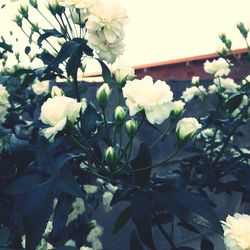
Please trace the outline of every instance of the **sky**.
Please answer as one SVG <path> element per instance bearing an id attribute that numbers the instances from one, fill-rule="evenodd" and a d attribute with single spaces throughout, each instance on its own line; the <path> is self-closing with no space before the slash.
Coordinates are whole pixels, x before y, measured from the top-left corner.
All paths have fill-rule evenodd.
<path id="1" fill-rule="evenodd" d="M 250 0 L 157 0 L 115 0 L 120 2 L 127 10 L 129 21 L 125 29 L 126 34 L 125 39 L 126 46 L 124 55 L 121 58 L 122 61 L 133 66 L 193 56 L 215 52 L 221 44 L 217 36 L 224 31 L 233 42 L 233 48 L 241 48 L 246 46 L 235 25 L 241 21 L 250 27 L 250 17 L 249 13 L 250 5 Z M 15 27 L 11 20 L 17 10 L 15 3 L 12 7 L 4 8 L 0 14 L 0 34 L 5 34 L 10 29 L 15 29 L 18 35 L 21 34 Z M 17 47 L 23 49 L 24 46 L 19 42 Z M 0 3 L 5 3 L 7 0 L 0 0 Z M 91 70 L 95 70 L 94 65 Z M 26 40 L 22 37 L 21 41 Z M 41 2 L 46 0 L 37 0 Z"/>

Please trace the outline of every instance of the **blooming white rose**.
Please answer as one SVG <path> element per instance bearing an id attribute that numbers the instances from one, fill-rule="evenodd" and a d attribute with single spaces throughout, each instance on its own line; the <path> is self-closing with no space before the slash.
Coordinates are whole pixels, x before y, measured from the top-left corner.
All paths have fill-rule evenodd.
<path id="1" fill-rule="evenodd" d="M 148 121 L 153 124 L 155 123 L 160 124 L 169 117 L 170 113 L 174 107 L 172 100 L 173 98 L 173 94 L 169 86 L 164 81 L 158 80 L 154 83 L 152 78 L 149 75 L 140 80 L 136 79 L 132 81 L 127 81 L 127 84 L 122 89 L 124 98 L 126 98 L 126 104 L 129 109 L 130 116 L 133 116 L 140 111 L 144 110 Z"/>
<path id="2" fill-rule="evenodd" d="M 48 94 L 49 90 L 49 81 L 45 81 L 41 82 L 37 82 L 32 85 L 32 89 L 35 94 L 38 95 L 44 94 Z"/>
<path id="3" fill-rule="evenodd" d="M 8 98 L 9 98 L 9 94 L 4 86 L 0 84 L 0 124 L 5 122 L 6 120 L 6 116 L 8 112 L 8 107 L 9 109 L 10 105 Z"/>
<path id="4" fill-rule="evenodd" d="M 215 76 L 227 76 L 230 72 L 230 68 L 228 63 L 225 59 L 221 58 L 214 60 L 211 62 L 207 60 L 206 61 L 204 64 L 204 68 L 205 72 L 210 73 L 208 74 L 213 74 Z"/>
<path id="5" fill-rule="evenodd" d="M 185 88 L 187 89 L 182 93 L 182 100 L 183 98 L 185 102 L 189 102 L 190 101 L 195 97 L 199 97 L 200 99 L 204 99 L 203 98 L 206 94 L 206 90 L 201 84 L 200 86 L 196 87 L 198 86 L 193 86 L 189 88 Z"/>
<path id="6" fill-rule="evenodd" d="M 226 219 L 226 221 L 221 221 L 224 231 L 224 242 L 228 250 L 249 250 L 250 248 L 250 216 L 246 214 L 235 213 L 233 217 L 229 215 Z"/>
<path id="7" fill-rule="evenodd" d="M 123 85 L 125 84 L 126 80 L 132 80 L 135 74 L 135 70 L 129 65 L 120 62 L 113 64 L 112 70 L 116 81 L 120 86 L 120 84 Z"/>
<path id="8" fill-rule="evenodd" d="M 208 87 L 208 91 L 210 94 L 217 93 L 219 90 L 218 86 L 215 84 L 213 84 Z"/>
<path id="9" fill-rule="evenodd" d="M 231 93 L 236 92 L 239 87 L 239 85 L 235 83 L 233 79 L 229 78 L 224 78 L 218 77 L 220 78 L 215 78 L 214 81 L 215 85 L 217 85 L 220 89 L 220 87 L 224 89 L 225 89 L 226 94 L 227 93 Z"/>
<path id="10" fill-rule="evenodd" d="M 51 127 L 43 129 L 43 133 L 45 137 L 51 141 L 53 141 L 56 134 L 64 128 L 68 119 L 70 121 L 73 123 L 77 120 L 76 119 L 79 115 L 80 110 L 82 107 L 82 103 L 78 103 L 75 99 L 63 96 L 55 96 L 54 98 L 50 98 L 42 105 L 41 110 L 41 118 L 42 122 L 51 126 Z"/>
<path id="11" fill-rule="evenodd" d="M 200 79 L 200 77 L 198 76 L 193 76 L 191 82 L 191 83 L 195 85 L 199 83 Z"/>
<path id="12" fill-rule="evenodd" d="M 196 131 L 202 127 L 200 123 L 194 118 L 190 117 L 188 118 L 184 118 L 179 121 L 176 126 L 176 130 L 178 138 L 182 141 L 186 141 L 192 138 Z"/>

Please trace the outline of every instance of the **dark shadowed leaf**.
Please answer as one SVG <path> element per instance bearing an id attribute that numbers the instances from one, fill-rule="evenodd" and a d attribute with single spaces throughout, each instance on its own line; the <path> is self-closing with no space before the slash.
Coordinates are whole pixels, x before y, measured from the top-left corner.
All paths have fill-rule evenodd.
<path id="1" fill-rule="evenodd" d="M 41 176 L 37 175 L 26 175 L 28 176 L 23 176 L 11 183 L 9 187 L 7 188 L 6 193 L 12 195 L 18 194 L 30 191 L 33 185 L 39 184 L 43 182 L 44 180 L 45 179 Z"/>
<path id="2" fill-rule="evenodd" d="M 152 214 L 150 201 L 149 201 L 147 192 L 141 191 L 137 191 L 134 195 L 131 202 L 131 211 L 132 219 L 137 229 L 138 234 L 142 242 L 151 249 L 154 250 L 156 249 L 153 241 L 152 232 Z"/>
<path id="3" fill-rule="evenodd" d="M 138 237 L 137 233 L 135 229 L 134 228 L 131 232 L 130 239 L 130 250 L 142 250 L 144 249 Z"/>
<path id="4" fill-rule="evenodd" d="M 3 227 L 1 228 L 0 229 L 0 246 L 5 247 L 7 247 L 9 242 L 10 232 L 10 231 L 7 227 Z"/>
<path id="5" fill-rule="evenodd" d="M 54 182 L 51 180 L 47 182 L 40 185 L 34 186 L 27 196 L 23 211 L 23 221 L 24 229 L 26 237 L 26 244 L 25 249 L 33 249 L 37 246 L 41 239 L 52 211 L 54 196 L 55 187 Z"/>
<path id="6" fill-rule="evenodd" d="M 57 29 L 44 29 L 44 31 L 43 29 L 44 33 L 40 35 L 38 39 L 37 38 L 37 43 L 40 48 L 42 46 L 42 42 L 48 38 L 52 36 L 54 37 L 61 38 L 59 37 L 64 37 L 64 35 L 56 30 Z"/>
<path id="7" fill-rule="evenodd" d="M 122 211 L 118 217 L 114 225 L 113 230 L 113 234 L 115 234 L 121 230 L 123 226 L 127 223 L 131 216 L 131 209 L 132 208 L 128 207 Z"/>
<path id="8" fill-rule="evenodd" d="M 109 69 L 105 63 L 98 59 L 97 59 L 101 66 L 102 70 L 102 75 L 105 83 L 106 83 L 110 84 L 112 81 L 112 77 L 111 73 Z"/>
<path id="9" fill-rule="evenodd" d="M 201 239 L 201 241 L 200 250 L 214 250 L 214 248 L 213 244 L 210 240 L 206 239 Z"/>
<path id="10" fill-rule="evenodd" d="M 229 112 L 233 112 L 235 109 L 239 107 L 241 103 L 243 98 L 243 94 L 238 94 L 236 95 L 235 95 L 228 100 L 225 106 L 226 110 L 227 108 Z"/>
<path id="11" fill-rule="evenodd" d="M 150 152 L 146 145 L 143 143 L 141 143 L 137 157 L 133 160 L 131 161 L 131 165 L 135 171 L 136 170 L 137 170 L 145 168 L 151 165 L 152 161 Z M 148 169 L 140 171 L 134 173 L 134 178 L 136 183 L 141 186 L 143 187 L 143 186 L 147 185 L 148 182 L 150 177 L 151 169 Z"/>

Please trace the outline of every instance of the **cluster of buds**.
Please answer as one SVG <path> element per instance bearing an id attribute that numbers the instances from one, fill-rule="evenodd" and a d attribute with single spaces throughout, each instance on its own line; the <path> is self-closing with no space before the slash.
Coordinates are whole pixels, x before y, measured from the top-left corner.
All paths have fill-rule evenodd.
<path id="1" fill-rule="evenodd" d="M 232 44 L 231 40 L 227 38 L 225 33 L 223 33 L 219 35 L 220 40 L 223 42 L 226 47 L 226 48 L 230 50 L 232 46 Z"/>
<path id="2" fill-rule="evenodd" d="M 244 23 L 241 22 L 237 24 L 237 27 L 244 38 L 245 40 L 247 38 L 249 31 L 249 29 L 245 27 Z"/>

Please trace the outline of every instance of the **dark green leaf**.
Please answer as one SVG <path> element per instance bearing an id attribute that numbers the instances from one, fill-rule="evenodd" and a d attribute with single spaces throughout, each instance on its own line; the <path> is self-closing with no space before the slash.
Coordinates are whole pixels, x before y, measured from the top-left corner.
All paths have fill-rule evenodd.
<path id="1" fill-rule="evenodd" d="M 47 182 L 40 185 L 34 186 L 27 196 L 23 211 L 23 221 L 24 229 L 26 237 L 26 244 L 25 249 L 33 249 L 37 246 L 41 239 L 52 211 L 54 196 L 55 187 L 54 182 L 51 180 Z"/>
<path id="2" fill-rule="evenodd" d="M 93 104 L 91 102 L 87 107 L 83 114 L 82 113 L 81 120 L 81 131 L 84 135 L 88 136 L 91 131 L 95 128 L 97 120 L 98 120 L 99 116 Z"/>
<path id="3" fill-rule="evenodd" d="M 128 207 L 122 211 L 118 217 L 114 225 L 113 232 L 113 234 L 115 234 L 120 231 L 121 228 L 127 223 L 131 216 L 131 209 L 132 208 Z"/>
<path id="4" fill-rule="evenodd" d="M 10 231 L 7 227 L 3 227 L 1 228 L 0 229 L 0 246 L 6 246 L 7 248 L 7 245 L 9 242 L 8 243 L 10 235 Z"/>
<path id="5" fill-rule="evenodd" d="M 43 31 L 46 33 L 41 34 L 38 39 L 37 42 L 38 46 L 40 47 L 42 46 L 42 42 L 48 38 L 52 36 L 54 37 L 61 38 L 59 37 L 64 37 L 64 35 L 56 30 L 57 29 L 48 29 Z"/>
<path id="6" fill-rule="evenodd" d="M 106 83 L 110 84 L 112 81 L 112 77 L 111 73 L 109 69 L 105 63 L 98 59 L 97 59 L 101 66 L 102 70 L 102 75 L 105 83 Z"/>
<path id="7" fill-rule="evenodd" d="M 137 157 L 133 160 L 131 162 L 131 166 L 132 166 L 134 170 L 139 170 L 150 166 L 152 163 L 151 155 L 149 150 L 145 144 L 143 143 L 141 143 Z M 143 187 L 143 186 L 147 185 L 148 182 L 150 177 L 151 171 L 151 169 L 148 169 L 144 170 L 138 171 L 134 173 L 134 177 L 137 184 Z"/>
<path id="8" fill-rule="evenodd" d="M 7 44 L 4 42 L 0 42 L 0 48 L 4 49 L 4 50 L 12 53 L 13 52 L 12 47 L 12 45 Z"/>
<path id="9" fill-rule="evenodd" d="M 137 233 L 135 229 L 134 228 L 131 232 L 130 239 L 130 250 L 143 250 L 143 247 L 138 237 Z"/>
<path id="10" fill-rule="evenodd" d="M 243 94 L 238 94 L 233 96 L 232 96 L 227 102 L 225 106 L 226 109 L 230 112 L 232 112 L 239 107 L 241 103 L 243 98 Z"/>
<path id="11" fill-rule="evenodd" d="M 31 49 L 31 47 L 30 46 L 26 46 L 24 51 L 26 52 L 24 53 L 28 55 L 30 53 Z"/>
<path id="12" fill-rule="evenodd" d="M 138 234 L 142 242 L 151 249 L 154 250 L 156 249 L 153 241 L 152 232 L 152 214 L 150 201 L 149 201 L 147 192 L 141 191 L 137 191 L 134 195 L 131 202 L 131 211 L 132 219 L 137 229 Z"/>
<path id="13" fill-rule="evenodd" d="M 212 242 L 207 239 L 201 239 L 201 241 L 200 250 L 214 250 L 214 247 Z"/>
<path id="14" fill-rule="evenodd" d="M 7 188 L 6 193 L 10 195 L 13 195 L 22 193 L 30 191 L 33 185 L 42 183 L 44 180 L 45 179 L 41 176 L 37 175 L 28 175 L 26 176 L 20 177 L 20 178 L 11 183 L 9 187 Z"/>

